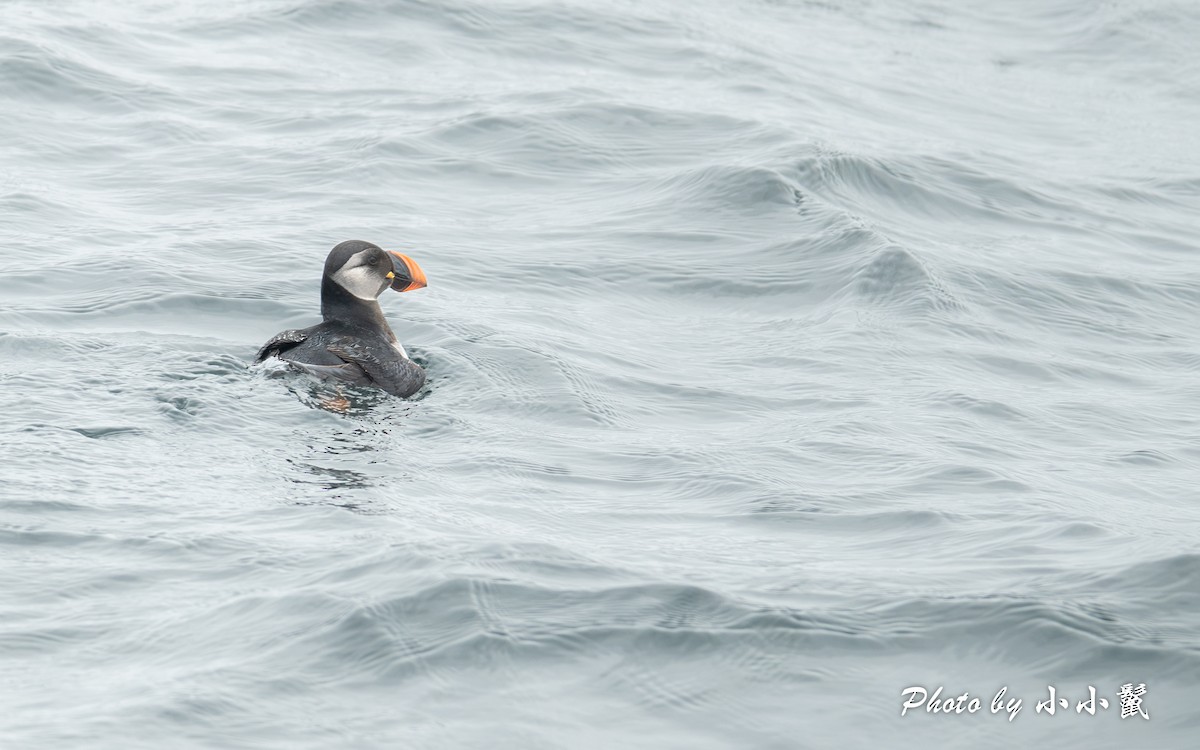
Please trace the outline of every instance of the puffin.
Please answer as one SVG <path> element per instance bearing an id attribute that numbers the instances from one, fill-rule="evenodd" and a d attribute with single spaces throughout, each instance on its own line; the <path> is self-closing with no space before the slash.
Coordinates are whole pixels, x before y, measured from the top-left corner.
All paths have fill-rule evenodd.
<path id="1" fill-rule="evenodd" d="M 298 371 L 340 384 L 378 388 L 395 396 L 406 398 L 417 392 L 425 382 L 425 373 L 422 367 L 411 360 L 384 317 L 378 298 L 389 288 L 400 293 L 427 287 L 425 274 L 415 261 L 403 254 L 384 250 L 371 242 L 351 240 L 336 245 L 326 258 L 321 286 L 321 323 L 304 329 L 289 329 L 276 334 L 257 351 L 255 363 L 277 356 Z"/>

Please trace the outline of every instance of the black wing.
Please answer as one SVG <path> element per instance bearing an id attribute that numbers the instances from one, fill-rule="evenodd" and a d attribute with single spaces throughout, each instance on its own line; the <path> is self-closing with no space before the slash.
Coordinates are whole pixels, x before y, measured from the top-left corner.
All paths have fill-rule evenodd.
<path id="1" fill-rule="evenodd" d="M 317 365 L 291 360 L 286 360 L 291 367 L 300 371 L 305 372 L 322 380 L 334 380 L 360 386 L 370 386 L 374 382 L 360 366 L 352 362 L 344 362 L 339 365 Z"/>
<path id="2" fill-rule="evenodd" d="M 360 366 L 377 386 L 389 393 L 404 398 L 410 396 L 421 388 L 425 381 L 425 373 L 421 367 L 407 358 L 398 356 L 383 358 L 376 356 L 364 342 L 356 338 L 338 337 L 326 347 L 329 351 L 345 361 Z"/>
<path id="3" fill-rule="evenodd" d="M 312 328 L 306 329 L 289 329 L 277 334 L 259 349 L 255 357 L 255 362 L 261 362 L 268 357 L 290 349 L 303 342 L 309 337 Z"/>

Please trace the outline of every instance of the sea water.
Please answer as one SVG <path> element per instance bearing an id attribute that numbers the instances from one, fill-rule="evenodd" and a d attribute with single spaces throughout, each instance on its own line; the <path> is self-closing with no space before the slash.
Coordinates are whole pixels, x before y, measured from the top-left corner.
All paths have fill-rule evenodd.
<path id="1" fill-rule="evenodd" d="M 0 740 L 2 748 L 467 748 L 1194 747 L 1200 732 L 1200 270 L 1200 5 L 1162 0 L 902 1 L 221 0 L 209 3 L 8 0 L 0 8 Z M 250 363 L 258 346 L 278 331 L 319 321 L 319 278 L 327 250 L 344 239 L 363 239 L 416 258 L 430 287 L 380 300 L 401 341 L 430 377 L 414 400 L 356 391 L 346 412 L 328 409 L 325 386 Z"/>

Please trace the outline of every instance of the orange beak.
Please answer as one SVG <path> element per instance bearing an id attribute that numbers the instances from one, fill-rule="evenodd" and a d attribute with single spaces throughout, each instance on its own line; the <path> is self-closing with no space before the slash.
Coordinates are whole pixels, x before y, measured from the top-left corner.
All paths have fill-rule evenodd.
<path id="1" fill-rule="evenodd" d="M 393 261 L 393 277 L 391 283 L 391 288 L 398 292 L 410 291 L 426 287 L 427 283 L 426 277 L 423 271 L 416 262 L 409 257 L 400 253 L 388 251 Z"/>

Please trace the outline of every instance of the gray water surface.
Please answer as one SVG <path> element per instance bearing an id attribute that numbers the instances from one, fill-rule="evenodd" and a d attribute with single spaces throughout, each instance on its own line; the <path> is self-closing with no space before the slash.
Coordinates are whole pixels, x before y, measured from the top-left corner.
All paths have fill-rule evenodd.
<path id="1" fill-rule="evenodd" d="M 467 748 L 1194 747 L 1200 732 L 1200 135 L 1200 6 L 1182 1 L 626 2 L 287 0 L 110 3 L 9 1 L 0 6 L 0 740 L 2 748 Z M 317 322 L 320 267 L 332 245 L 361 238 L 416 258 L 430 288 L 381 300 L 399 336 L 431 378 L 413 401 L 358 392 L 347 415 L 321 409 L 322 387 L 249 364 L 257 347 L 276 331 Z M 908 686 L 983 698 L 977 714 L 900 713 Z M 1120 719 L 1117 691 L 1144 682 L 1147 719 Z M 1012 721 L 986 705 L 1003 686 L 1025 705 Z M 1113 705 L 1093 716 L 1075 711 L 1090 684 Z M 1052 685 L 1072 704 L 1051 716 L 1034 710 Z"/>

